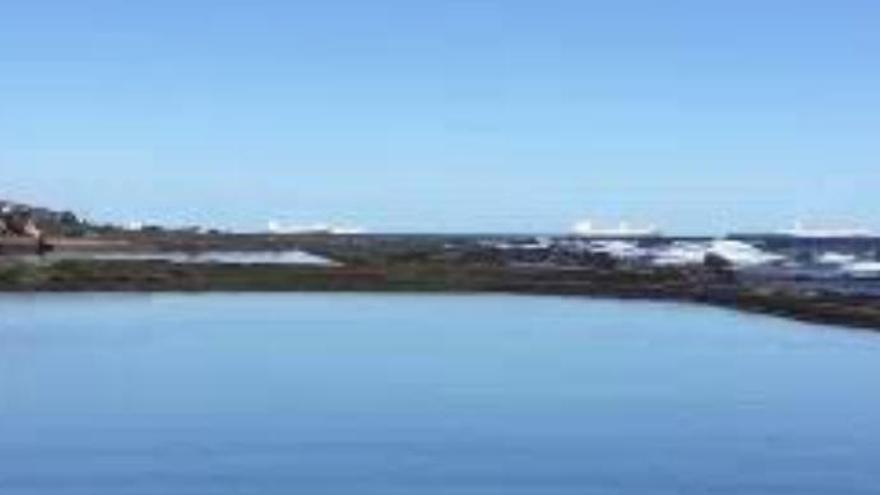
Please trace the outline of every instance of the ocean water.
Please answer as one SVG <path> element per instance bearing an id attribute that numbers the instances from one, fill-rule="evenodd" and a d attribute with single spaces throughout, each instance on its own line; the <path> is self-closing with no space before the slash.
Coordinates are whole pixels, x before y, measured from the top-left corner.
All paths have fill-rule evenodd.
<path id="1" fill-rule="evenodd" d="M 687 305 L 545 297 L 316 294 L 228 295 L 64 295 L 0 296 L 0 495 L 252 494 L 830 494 L 876 494 L 880 488 L 880 335 Z"/>
<path id="2" fill-rule="evenodd" d="M 164 261 L 181 264 L 259 264 L 282 265 L 335 265 L 330 259 L 299 250 L 282 250 L 280 251 L 207 251 L 192 253 L 174 251 L 166 252 L 60 252 L 43 255 L 40 259 L 59 260 L 75 260 L 79 259 L 117 261 Z M 29 258 L 38 259 L 35 255 Z"/>

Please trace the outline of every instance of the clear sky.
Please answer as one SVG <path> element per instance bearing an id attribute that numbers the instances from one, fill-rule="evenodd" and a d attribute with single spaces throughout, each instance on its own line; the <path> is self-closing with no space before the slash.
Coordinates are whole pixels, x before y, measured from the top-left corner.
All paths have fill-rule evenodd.
<path id="1" fill-rule="evenodd" d="M 349 222 L 374 230 L 501 231 L 559 231 L 580 218 L 655 223 L 672 232 L 781 228 L 800 218 L 826 223 L 854 222 L 880 229 L 880 3 L 875 0 L 609 0 L 603 1 L 227 0 L 74 1 L 0 0 L 0 196 L 73 209 L 99 219 L 205 223 L 240 228 L 262 228 L 269 219 Z"/>

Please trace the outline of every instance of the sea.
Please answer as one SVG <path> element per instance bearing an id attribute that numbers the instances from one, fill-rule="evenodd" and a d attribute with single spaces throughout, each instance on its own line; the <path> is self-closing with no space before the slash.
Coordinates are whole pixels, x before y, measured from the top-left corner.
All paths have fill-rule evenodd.
<path id="1" fill-rule="evenodd" d="M 506 295 L 382 295 L 330 294 L 0 295 L 0 495 L 213 495 L 624 494 L 709 494 L 874 495 L 880 490 L 880 392 L 880 334 L 683 304 Z"/>

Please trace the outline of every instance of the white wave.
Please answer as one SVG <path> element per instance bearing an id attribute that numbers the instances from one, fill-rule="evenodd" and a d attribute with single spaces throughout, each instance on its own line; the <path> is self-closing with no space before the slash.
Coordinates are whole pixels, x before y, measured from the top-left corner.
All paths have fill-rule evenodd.
<path id="1" fill-rule="evenodd" d="M 703 263 L 708 249 L 708 243 L 678 241 L 666 246 L 655 249 L 652 253 L 653 257 L 652 264 L 659 266 L 678 266 L 698 264 Z"/>
<path id="2" fill-rule="evenodd" d="M 858 261 L 844 265 L 840 270 L 851 276 L 859 278 L 860 277 L 880 277 L 880 262 L 876 261 Z"/>
<path id="3" fill-rule="evenodd" d="M 533 240 L 525 242 L 515 242 L 488 240 L 480 241 L 477 243 L 480 245 L 487 248 L 502 250 L 545 250 L 551 248 L 554 244 L 551 239 L 544 237 L 538 237 Z"/>
<path id="4" fill-rule="evenodd" d="M 744 242 L 731 240 L 716 240 L 711 243 L 707 253 L 715 254 L 728 261 L 734 265 L 742 267 L 768 264 L 784 260 L 784 256 L 762 250 Z"/>
<path id="5" fill-rule="evenodd" d="M 824 252 L 816 259 L 817 263 L 824 265 L 845 265 L 853 263 L 857 260 L 856 256 L 848 254 L 830 251 Z"/>
<path id="6" fill-rule="evenodd" d="M 709 242 L 676 242 L 668 246 L 659 248 L 654 251 L 653 264 L 660 266 L 678 266 L 703 264 L 708 254 L 713 254 L 727 261 L 736 267 L 748 267 L 773 263 L 784 260 L 784 256 L 764 251 L 744 242 L 729 240 L 716 240 Z"/>
<path id="7" fill-rule="evenodd" d="M 587 248 L 590 252 L 606 254 L 614 258 L 623 259 L 634 259 L 643 257 L 649 254 L 647 250 L 640 248 L 634 243 L 616 240 L 609 240 L 607 241 L 593 241 L 588 244 Z"/>

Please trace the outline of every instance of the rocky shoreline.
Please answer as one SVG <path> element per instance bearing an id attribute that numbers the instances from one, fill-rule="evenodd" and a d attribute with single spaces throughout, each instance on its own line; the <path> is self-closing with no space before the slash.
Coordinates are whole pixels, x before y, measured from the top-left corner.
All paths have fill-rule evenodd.
<path id="1" fill-rule="evenodd" d="M 789 287 L 754 286 L 742 283 L 724 273 L 714 273 L 701 269 L 632 270 L 613 268 L 576 268 L 564 269 L 541 267 L 515 268 L 482 264 L 456 265 L 418 262 L 345 266 L 315 266 L 246 264 L 183 264 L 164 261 L 90 260 L 63 260 L 49 263 L 6 263 L 0 266 L 0 292 L 276 292 L 289 291 L 481 293 L 497 293 L 599 297 L 677 301 L 712 305 L 749 312 L 774 315 L 804 321 L 880 330 L 880 301 L 870 298 L 801 290 Z"/>
<path id="2" fill-rule="evenodd" d="M 499 293 L 648 299 L 697 303 L 812 322 L 880 330 L 880 298 L 858 291 L 838 290 L 824 281 L 748 276 L 721 257 L 708 254 L 702 262 L 678 266 L 666 266 L 622 259 L 606 252 L 583 247 L 587 240 L 509 235 L 391 234 L 330 235 L 314 234 L 278 235 L 156 230 L 130 231 L 88 229 L 84 235 L 61 235 L 63 228 L 47 229 L 55 235 L 38 239 L 51 249 L 43 250 L 33 237 L 0 237 L 0 292 L 210 292 L 307 291 Z M 270 263 L 259 260 L 296 251 L 331 262 L 324 264 Z M 638 240 L 641 250 L 655 246 L 702 242 L 706 239 L 670 239 L 649 238 Z M 880 241 L 860 241 L 858 249 L 868 253 L 880 249 Z M 786 252 L 789 259 L 802 255 L 792 246 L 784 246 L 775 252 Z M 85 225 L 62 215 L 68 230 Z M 191 262 L 205 258 L 224 262 Z"/>

